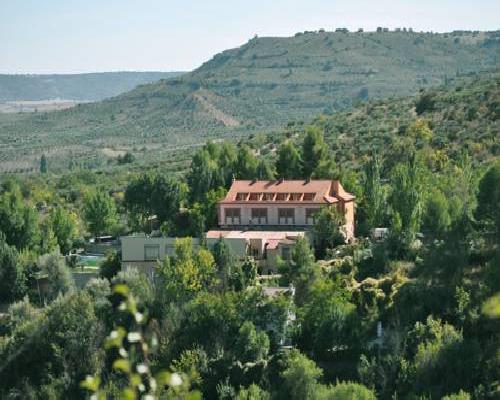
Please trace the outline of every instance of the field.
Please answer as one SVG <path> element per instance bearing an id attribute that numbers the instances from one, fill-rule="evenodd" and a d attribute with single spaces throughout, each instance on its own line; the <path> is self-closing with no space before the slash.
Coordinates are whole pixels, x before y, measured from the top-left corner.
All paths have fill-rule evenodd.
<path id="1" fill-rule="evenodd" d="M 0 114 L 0 172 L 36 172 L 42 154 L 46 155 L 53 170 L 61 170 L 76 165 L 86 168 L 101 168 L 114 163 L 114 158 L 103 154 L 102 148 L 132 152 L 139 161 L 158 162 L 177 162 L 183 153 L 209 139 L 239 139 L 262 132 L 275 132 L 289 122 L 311 121 L 318 114 L 330 115 L 367 100 L 413 95 L 423 88 L 430 88 L 440 84 L 453 85 L 456 77 L 493 69 L 497 66 L 500 51 L 498 32 L 457 32 L 444 34 L 405 32 L 306 32 L 287 38 L 255 38 L 238 48 L 225 51 L 215 56 L 196 70 L 176 78 L 140 86 L 129 92 L 101 102 L 78 105 L 69 109 L 50 113 Z"/>

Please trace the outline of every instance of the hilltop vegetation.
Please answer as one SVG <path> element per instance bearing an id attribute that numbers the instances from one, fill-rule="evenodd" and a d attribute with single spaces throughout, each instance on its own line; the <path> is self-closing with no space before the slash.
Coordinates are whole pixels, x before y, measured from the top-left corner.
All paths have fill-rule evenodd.
<path id="1" fill-rule="evenodd" d="M 1 143 L 16 141 L 14 147 L 29 147 L 31 153 L 39 155 L 50 148 L 59 159 L 70 152 L 95 157 L 101 147 L 114 146 L 129 149 L 153 146 L 161 151 L 161 147 L 202 143 L 208 138 L 235 137 L 264 130 L 276 130 L 289 121 L 308 120 L 319 113 L 330 114 L 363 100 L 415 94 L 420 89 L 448 83 L 458 74 L 490 70 L 498 65 L 499 46 L 498 33 L 462 32 L 443 34 L 404 32 L 321 32 L 300 33 L 290 38 L 255 38 L 239 48 L 222 52 L 196 70 L 178 78 L 141 86 L 132 91 L 99 103 L 81 105 L 72 109 L 54 113 L 25 116 L 0 116 Z M 15 153 L 17 158 L 30 159 L 22 150 Z M 9 144 L 6 153 L 14 150 Z M 34 164 L 32 159 L 24 165 Z"/>
<path id="2" fill-rule="evenodd" d="M 154 82 L 163 79 L 179 76 L 182 72 L 106 72 L 102 73 L 62 74 L 18 74 L 14 75 L 0 74 L 0 102 L 17 101 L 30 101 L 60 99 L 84 101 L 97 101 L 112 97 L 133 89 L 138 85 Z"/>

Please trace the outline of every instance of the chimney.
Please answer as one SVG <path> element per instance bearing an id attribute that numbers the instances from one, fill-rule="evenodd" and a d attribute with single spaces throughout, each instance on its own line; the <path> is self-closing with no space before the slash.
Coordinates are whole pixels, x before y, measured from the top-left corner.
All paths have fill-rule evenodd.
<path id="1" fill-rule="evenodd" d="M 253 178 L 251 182 L 252 185 L 256 183 L 258 181 L 257 178 Z"/>
<path id="2" fill-rule="evenodd" d="M 332 185 L 333 195 L 336 196 L 339 192 L 339 188 L 340 182 L 338 180 L 334 180 L 332 181 Z"/>
<path id="3" fill-rule="evenodd" d="M 284 182 L 284 178 L 282 177 L 280 177 L 278 181 L 278 184 L 280 184 Z"/>

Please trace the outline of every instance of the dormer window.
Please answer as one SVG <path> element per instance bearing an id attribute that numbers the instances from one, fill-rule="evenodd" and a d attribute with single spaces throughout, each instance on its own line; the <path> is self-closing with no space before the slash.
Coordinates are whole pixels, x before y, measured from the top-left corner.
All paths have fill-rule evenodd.
<path id="1" fill-rule="evenodd" d="M 236 201 L 246 201 L 247 197 L 248 197 L 248 193 L 244 193 L 238 192 L 236 196 Z"/>
<path id="2" fill-rule="evenodd" d="M 261 194 L 259 193 L 250 193 L 249 198 L 250 201 L 256 201 L 260 200 L 260 198 Z"/>
<path id="3" fill-rule="evenodd" d="M 288 193 L 277 193 L 276 197 L 276 201 L 286 201 L 288 197 Z"/>
<path id="4" fill-rule="evenodd" d="M 263 193 L 262 200 L 263 201 L 273 201 L 275 194 L 273 193 Z"/>
<path id="5" fill-rule="evenodd" d="M 303 200 L 304 201 L 313 201 L 315 196 L 315 193 L 304 193 Z"/>

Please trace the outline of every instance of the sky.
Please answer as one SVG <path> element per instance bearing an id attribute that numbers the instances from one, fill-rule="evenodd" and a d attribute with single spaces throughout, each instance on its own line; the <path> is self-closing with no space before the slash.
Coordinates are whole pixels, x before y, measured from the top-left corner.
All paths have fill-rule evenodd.
<path id="1" fill-rule="evenodd" d="M 500 0 L 305 0 L 140 0 L 0 0 L 0 73 L 69 73 L 115 71 L 186 71 L 194 69 L 220 51 L 242 45 L 255 35 L 264 36 L 290 36 L 299 31 L 323 29 L 330 31 L 338 27 L 348 27 L 351 31 L 361 27 L 372 31 L 378 26 L 390 27 L 411 27 L 417 31 L 445 32 L 459 29 L 470 30 L 500 30 Z"/>

